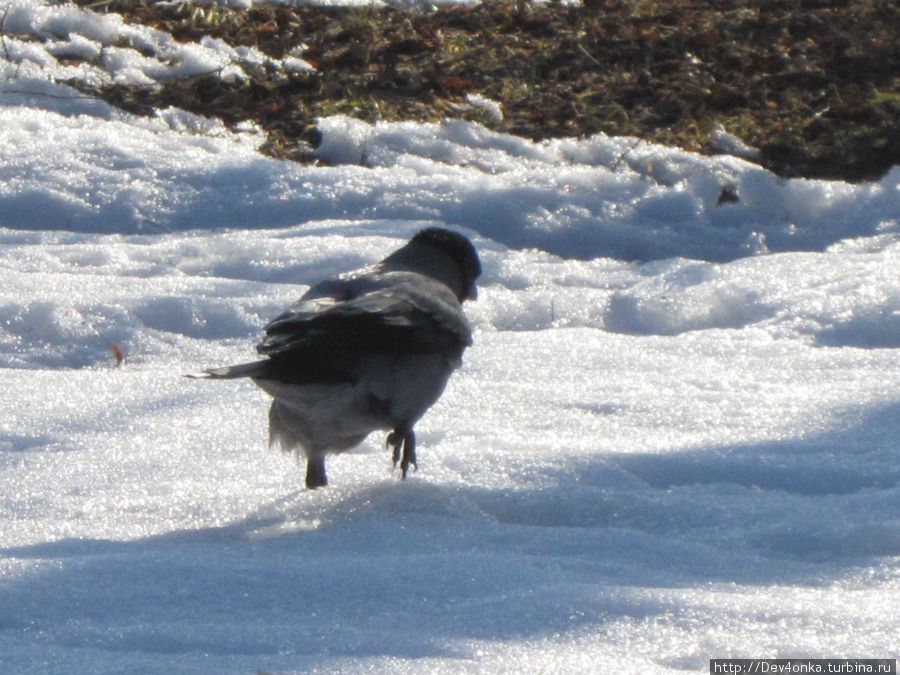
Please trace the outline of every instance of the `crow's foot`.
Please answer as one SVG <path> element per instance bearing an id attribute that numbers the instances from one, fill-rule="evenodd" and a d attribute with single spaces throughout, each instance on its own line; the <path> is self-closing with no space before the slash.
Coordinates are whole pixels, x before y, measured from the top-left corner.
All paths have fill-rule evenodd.
<path id="1" fill-rule="evenodd" d="M 387 445 L 392 447 L 392 461 L 396 467 L 399 460 L 402 475 L 402 479 L 406 479 L 409 467 L 412 466 L 414 470 L 417 470 L 415 443 L 415 433 L 411 430 L 403 432 L 404 431 L 395 430 L 390 433 L 387 438 Z"/>
<path id="2" fill-rule="evenodd" d="M 404 438 L 400 432 L 394 431 L 388 434 L 386 441 L 386 447 L 388 446 L 392 448 L 392 461 L 395 466 L 400 459 L 400 453 Z"/>

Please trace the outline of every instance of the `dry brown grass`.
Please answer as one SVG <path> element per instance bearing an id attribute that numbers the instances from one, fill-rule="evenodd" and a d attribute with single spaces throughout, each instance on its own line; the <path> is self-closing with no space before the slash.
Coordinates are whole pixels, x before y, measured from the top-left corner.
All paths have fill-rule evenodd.
<path id="1" fill-rule="evenodd" d="M 435 120 L 450 116 L 475 119 L 493 128 L 535 139 L 603 133 L 634 136 L 700 151 L 709 151 L 709 131 L 718 124 L 760 150 L 760 162 L 782 176 L 875 179 L 900 160 L 900 10 L 894 0 L 586 0 L 586 7 L 534 6 L 511 2 L 489 2 L 479 7 L 418 11 L 269 6 L 237 11 L 193 3 L 159 6 L 146 1 L 104 0 L 78 4 L 124 14 L 127 20 L 160 27 L 183 41 L 210 35 L 234 44 L 252 45 L 277 58 L 301 43 L 309 45 L 305 57 L 319 68 L 317 74 L 258 74 L 246 82 L 227 84 L 212 76 L 175 81 L 156 89 L 108 87 L 97 93 L 124 108 L 143 112 L 168 104 L 230 122 L 254 120 L 269 134 L 265 150 L 275 156 L 305 161 L 317 141 L 316 118 L 338 112 L 369 120 Z M 504 119 L 497 122 L 464 101 L 467 93 L 480 93 L 503 104 Z"/>

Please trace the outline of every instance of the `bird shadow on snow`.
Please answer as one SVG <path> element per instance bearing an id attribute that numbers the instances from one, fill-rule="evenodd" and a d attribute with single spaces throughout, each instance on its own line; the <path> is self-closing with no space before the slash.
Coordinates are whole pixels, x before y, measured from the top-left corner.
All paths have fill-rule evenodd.
<path id="1" fill-rule="evenodd" d="M 248 659 L 261 667 L 301 667 L 333 658 L 395 657 L 475 658 L 464 642 L 538 639 L 573 630 L 594 630 L 619 619 L 645 619 L 677 611 L 677 599 L 662 600 L 652 589 L 706 588 L 716 584 L 819 587 L 900 554 L 900 513 L 898 509 L 900 402 L 864 411 L 843 427 L 803 438 L 726 447 L 690 449 L 663 455 L 599 453 L 588 459 L 566 462 L 532 488 L 496 489 L 454 483 L 428 484 L 426 476 L 291 494 L 227 526 L 179 530 L 131 541 L 70 539 L 2 550 L 3 557 L 49 562 L 0 586 L 0 631 L 42 636 L 62 647 L 88 647 L 114 653 L 199 654 Z"/>

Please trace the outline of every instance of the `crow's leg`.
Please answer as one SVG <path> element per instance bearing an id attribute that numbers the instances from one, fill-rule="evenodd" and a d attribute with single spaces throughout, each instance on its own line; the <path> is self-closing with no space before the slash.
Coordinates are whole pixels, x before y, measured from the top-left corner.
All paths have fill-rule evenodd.
<path id="1" fill-rule="evenodd" d="M 405 479 L 410 465 L 417 471 L 416 444 L 414 431 L 410 429 L 405 436 L 403 448 L 403 455 L 400 463 L 402 474 L 402 478 Z"/>
<path id="2" fill-rule="evenodd" d="M 393 448 L 392 455 L 392 459 L 395 467 L 399 459 L 403 480 L 407 477 L 408 470 L 411 465 L 415 471 L 417 467 L 416 453 L 415 446 L 416 444 L 414 431 L 410 429 L 406 431 L 395 430 L 390 433 L 387 438 L 387 444 Z"/>
<path id="3" fill-rule="evenodd" d="M 404 439 L 404 435 L 398 431 L 393 431 L 387 435 L 386 446 L 390 446 L 392 449 L 392 461 L 395 467 L 400 459 L 400 452 Z"/>
<path id="4" fill-rule="evenodd" d="M 325 456 L 322 454 L 307 457 L 306 487 L 309 489 L 315 489 L 319 487 L 323 487 L 327 485 L 327 479 L 325 469 Z"/>

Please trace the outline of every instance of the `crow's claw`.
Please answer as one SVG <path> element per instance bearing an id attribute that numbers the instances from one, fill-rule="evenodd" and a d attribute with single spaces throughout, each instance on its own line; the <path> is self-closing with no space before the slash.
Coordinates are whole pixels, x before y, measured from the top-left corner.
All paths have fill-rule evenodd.
<path id="1" fill-rule="evenodd" d="M 414 433 L 411 429 L 406 432 L 395 430 L 388 435 L 386 445 L 393 447 L 392 456 L 392 460 L 395 466 L 400 462 L 401 473 L 402 479 L 406 479 L 409 467 L 412 466 L 414 470 L 417 470 L 417 466 L 415 446 L 415 437 Z"/>
<path id="2" fill-rule="evenodd" d="M 400 432 L 394 431 L 389 433 L 386 440 L 386 447 L 392 447 L 392 461 L 395 467 L 400 459 L 400 450 L 404 440 L 403 436 Z"/>

